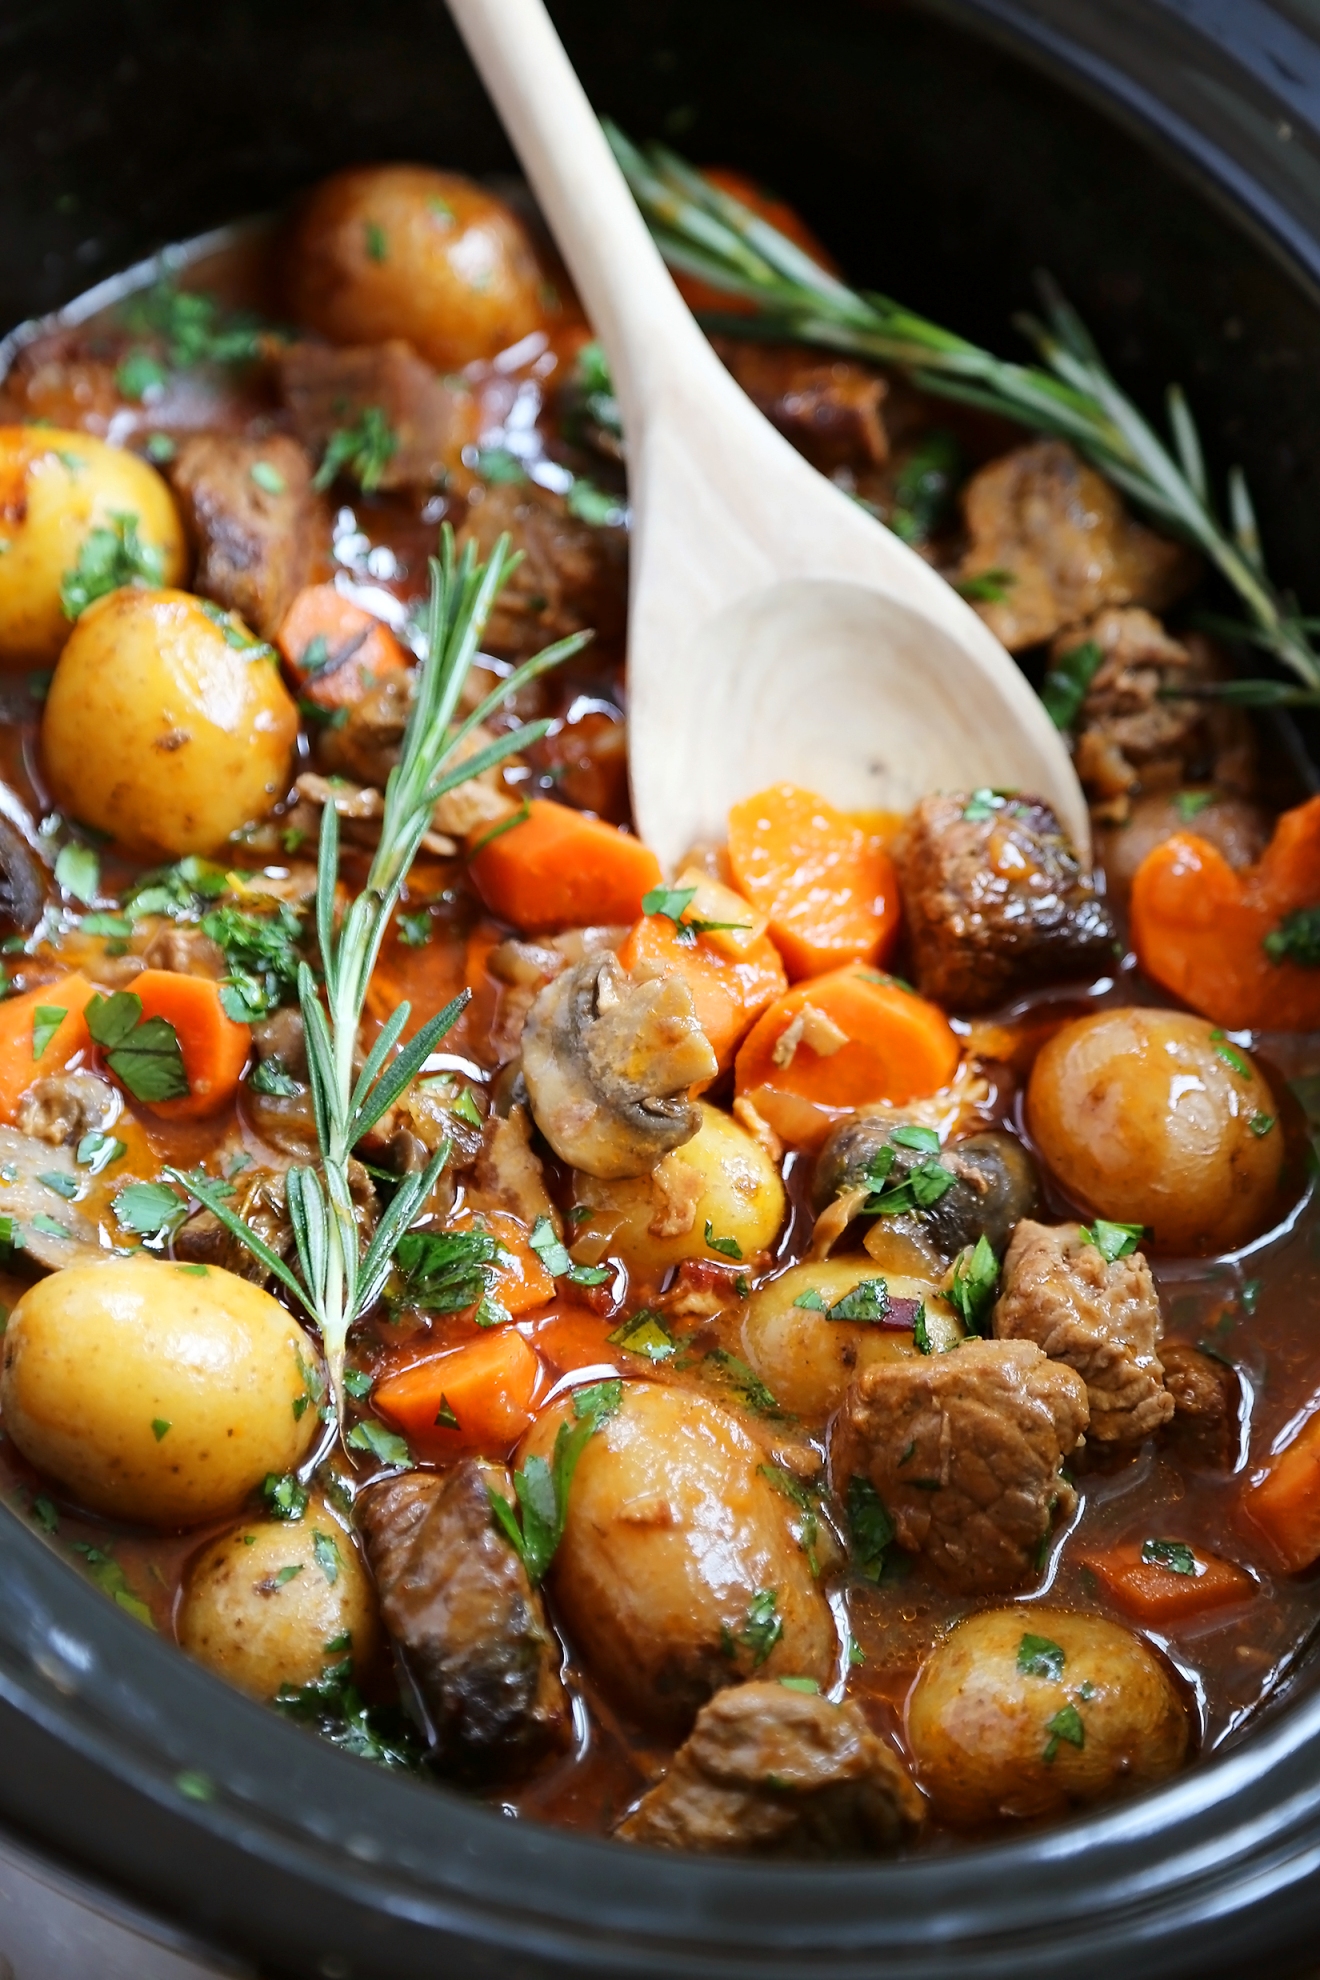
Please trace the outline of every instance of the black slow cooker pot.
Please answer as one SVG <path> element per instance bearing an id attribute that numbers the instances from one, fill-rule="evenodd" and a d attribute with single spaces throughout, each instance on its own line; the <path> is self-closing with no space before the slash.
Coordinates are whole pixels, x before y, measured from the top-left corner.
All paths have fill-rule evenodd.
<path id="1" fill-rule="evenodd" d="M 381 1980 L 427 1976 L 886 1976 L 886 1980 L 1096 1980 L 1298 1974 L 1312 1963 L 1320 1907 L 1320 1687 L 1304 1662 L 1284 1695 L 1235 1744 L 1164 1790 L 1020 1840 L 868 1868 L 766 1867 L 654 1856 L 541 1828 L 351 1761 L 226 1688 L 105 1601 L 16 1518 L 0 1512 L 0 1823 L 45 1861 L 41 1876 L 133 1905 L 269 1974 Z M 1320 443 L 1320 18 L 1308 0 L 951 0 L 559 0 L 553 11 L 592 97 L 636 135 L 668 135 L 694 157 L 747 167 L 796 202 L 852 274 L 997 347 L 1012 347 L 1010 320 L 1047 266 L 1084 311 L 1127 387 L 1152 408 L 1173 378 L 1190 389 L 1216 467 L 1240 459 L 1254 486 L 1276 575 L 1318 609 Z M 511 157 L 438 0 L 215 0 L 205 9 L 164 0 L 10 0 L 0 19 L 0 318 L 11 323 L 54 306 L 160 245 L 256 210 L 349 160 L 415 157 L 480 172 L 508 170 Z M 134 1971 L 86 1930 L 67 1974 Z"/>

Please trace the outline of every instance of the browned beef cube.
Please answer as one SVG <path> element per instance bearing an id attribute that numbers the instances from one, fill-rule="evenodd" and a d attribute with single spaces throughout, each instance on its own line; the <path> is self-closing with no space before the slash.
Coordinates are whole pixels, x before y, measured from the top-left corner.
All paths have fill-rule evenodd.
<path id="1" fill-rule="evenodd" d="M 1040 801 L 982 793 L 927 796 L 915 807 L 896 851 L 916 977 L 923 995 L 963 1013 L 990 1009 L 1019 991 L 1056 980 L 1098 973 L 1115 961 L 1115 929 L 1111 914 L 1051 809 Z"/>
<path id="2" fill-rule="evenodd" d="M 296 591 L 306 581 L 312 556 L 316 504 L 310 488 L 311 467 L 303 448 L 288 436 L 272 435 L 259 440 L 231 434 L 200 433 L 184 441 L 168 471 L 197 552 L 196 590 L 235 611 L 263 638 L 272 637 Z"/>
<path id="3" fill-rule="evenodd" d="M 793 344 L 764 344 L 723 338 L 715 346 L 737 382 L 768 419 L 812 463 L 825 472 L 840 466 L 863 470 L 886 462 L 890 450 L 882 411 L 889 387 L 880 374 L 850 359 L 822 360 L 820 352 Z"/>
<path id="4" fill-rule="evenodd" d="M 1157 611 L 1174 602 L 1194 581 L 1199 567 L 1193 553 L 1153 533 L 1129 517 L 1119 493 L 1061 441 L 1043 440 L 1025 446 L 982 467 L 964 489 L 963 504 L 970 545 L 958 574 L 959 582 L 980 579 L 988 594 L 976 604 L 982 616 L 1010 651 L 1021 651 L 1110 605 L 1140 604 Z"/>
<path id="5" fill-rule="evenodd" d="M 1187 1462 L 1200 1468 L 1230 1471 L 1236 1462 L 1240 1444 L 1241 1388 L 1235 1369 L 1183 1341 L 1168 1341 L 1160 1346 L 1165 1385 L 1173 1401 L 1174 1413 L 1165 1438 L 1171 1448 Z"/>
<path id="6" fill-rule="evenodd" d="M 1159 1302 L 1147 1262 L 1139 1251 L 1109 1262 L 1093 1243 L 1085 1241 L 1077 1223 L 1051 1227 L 1025 1219 L 1018 1224 L 1004 1260 L 1001 1293 L 993 1313 L 996 1338 L 1034 1341 L 1047 1355 L 1074 1368 L 1086 1384 L 1090 1414 L 1089 1437 L 1102 1444 L 1138 1444 L 1171 1419 L 1175 1400 L 1167 1393 L 1157 1347 L 1163 1329 Z"/>
<path id="7" fill-rule="evenodd" d="M 367 414 L 378 414 L 389 432 L 367 480 L 374 487 L 432 486 L 459 460 L 463 446 L 477 437 L 477 415 L 471 393 L 461 383 L 445 384 L 405 341 L 396 338 L 382 344 L 341 347 L 301 341 L 285 347 L 278 359 L 281 389 L 298 436 L 320 461 L 335 434 L 359 427 Z"/>
<path id="8" fill-rule="evenodd" d="M 1013 1590 L 1037 1572 L 1055 1509 L 1066 1516 L 1076 1504 L 1075 1492 L 1059 1472 L 1063 1460 L 1078 1444 L 1089 1420 L 1084 1382 L 1069 1366 L 1049 1360 L 1032 1342 L 970 1340 L 948 1353 L 872 1365 L 853 1381 L 835 1423 L 830 1454 L 835 1489 L 844 1497 L 854 1476 L 869 1480 L 893 1522 L 898 1545 L 923 1556 L 952 1588 L 972 1594 Z"/>
<path id="9" fill-rule="evenodd" d="M 360 1520 L 385 1622 L 412 1675 L 430 1719 L 438 1757 L 457 1772 L 486 1775 L 510 1773 L 569 1741 L 569 1705 L 559 1674 L 559 1654 L 540 1600 L 512 1546 L 494 1527 L 485 1478 L 495 1470 L 468 1459 L 446 1475 L 410 1473 L 374 1487 L 361 1502 Z"/>
<path id="10" fill-rule="evenodd" d="M 473 542 L 480 556 L 488 559 L 499 537 L 507 532 L 524 558 L 505 586 L 488 622 L 484 643 L 492 652 L 515 659 L 529 657 L 546 644 L 591 627 L 601 641 L 620 637 L 626 617 L 626 535 L 620 527 L 588 525 L 570 513 L 563 498 L 532 483 L 496 483 L 474 491 L 466 519 L 458 525 L 458 544 Z"/>
<path id="11" fill-rule="evenodd" d="M 858 1707 L 787 1688 L 777 1681 L 754 1681 L 722 1689 L 703 1709 L 666 1774 L 615 1832 L 620 1839 L 658 1847 L 712 1853 L 808 1858 L 861 1856 L 894 1846 L 921 1826 L 925 1804 L 893 1750 L 872 1732 Z"/>

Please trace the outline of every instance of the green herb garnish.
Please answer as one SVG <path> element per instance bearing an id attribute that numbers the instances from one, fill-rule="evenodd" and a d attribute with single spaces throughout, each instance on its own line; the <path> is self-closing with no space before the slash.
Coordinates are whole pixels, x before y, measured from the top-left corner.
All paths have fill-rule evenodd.
<path id="1" fill-rule="evenodd" d="M 1276 964 L 1291 962 L 1310 968 L 1320 967 L 1320 905 L 1297 909 L 1283 917 L 1276 928 L 1263 937 L 1262 945 L 1270 961 Z"/>
<path id="2" fill-rule="evenodd" d="M 140 581 L 149 586 L 160 586 L 164 575 L 164 548 L 141 541 L 138 532 L 138 518 L 134 512 L 111 512 L 108 525 L 92 527 L 83 539 L 76 564 L 63 574 L 60 589 L 61 608 L 66 618 L 75 621 L 93 601 L 121 587 Z"/>
<path id="3" fill-rule="evenodd" d="M 411 1454 L 405 1440 L 375 1419 L 367 1418 L 357 1423 L 344 1440 L 350 1447 L 367 1452 L 383 1463 L 398 1469 L 408 1468 L 412 1462 Z"/>
<path id="4" fill-rule="evenodd" d="M 67 1015 L 67 1008 L 39 1005 L 34 1009 L 33 1026 L 33 1060 L 39 1060 Z"/>
<path id="5" fill-rule="evenodd" d="M 1046 1729 L 1049 1736 L 1042 1758 L 1048 1763 L 1054 1761 L 1060 1742 L 1065 1741 L 1080 1750 L 1085 1747 L 1085 1727 L 1076 1707 L 1071 1703 L 1064 1706 L 1047 1722 Z"/>
<path id="6" fill-rule="evenodd" d="M 986 1236 L 982 1232 L 974 1247 L 965 1247 L 955 1261 L 947 1297 L 969 1334 L 982 1335 L 986 1333 L 989 1314 L 993 1306 L 999 1275 L 999 1264 Z"/>
<path id="7" fill-rule="evenodd" d="M 726 1655 L 732 1659 L 736 1658 L 740 1649 L 747 1651 L 751 1658 L 753 1671 L 765 1663 L 783 1635 L 783 1623 L 777 1612 L 777 1590 L 763 1589 L 756 1592 L 748 1606 L 746 1619 L 736 1633 L 725 1627 L 722 1637 L 722 1646 Z"/>
<path id="8" fill-rule="evenodd" d="M 262 1497 L 270 1514 L 277 1519 L 292 1521 L 300 1520 L 307 1508 L 309 1494 L 294 1473 L 281 1474 L 267 1474 L 261 1488 Z"/>
<path id="9" fill-rule="evenodd" d="M 626 1352 L 641 1356 L 653 1363 L 669 1360 L 678 1352 L 679 1344 L 669 1332 L 659 1314 L 648 1308 L 643 1308 L 607 1336 L 608 1342 Z"/>
<path id="10" fill-rule="evenodd" d="M 1060 1681 L 1067 1657 L 1061 1646 L 1047 1637 L 1026 1633 L 1020 1640 L 1016 1660 L 1017 1669 L 1022 1674 L 1055 1681 Z"/>
<path id="11" fill-rule="evenodd" d="M 177 1035 L 172 1024 L 163 1017 L 144 1018 L 142 1000 L 132 991 L 116 991 L 108 998 L 97 993 L 84 1008 L 90 1034 L 105 1056 L 106 1064 L 134 1098 L 150 1104 L 188 1095 L 190 1088 Z"/>
<path id="12" fill-rule="evenodd" d="M 516 1510 L 498 1491 L 486 1486 L 494 1523 L 518 1553 L 533 1587 L 541 1582 L 552 1560 L 564 1532 L 572 1479 L 585 1446 L 595 1431 L 617 1411 L 622 1401 L 622 1382 L 614 1379 L 580 1388 L 572 1393 L 574 1423 L 564 1422 L 559 1426 L 550 1463 L 535 1454 L 512 1476 L 517 1502 Z"/>
<path id="13" fill-rule="evenodd" d="M 592 1286 L 604 1283 L 611 1276 L 609 1267 L 583 1265 L 574 1262 L 565 1246 L 555 1233 L 554 1228 L 548 1217 L 543 1216 L 536 1219 L 529 1238 L 529 1244 L 552 1277 L 568 1279 L 571 1283 Z"/>
<path id="14" fill-rule="evenodd" d="M 1190 1546 L 1181 1541 L 1151 1538 L 1144 1541 L 1141 1550 L 1141 1559 L 1143 1563 L 1159 1566 L 1179 1575 L 1190 1577 L 1195 1575 L 1197 1568 L 1196 1556 Z"/>
<path id="15" fill-rule="evenodd" d="M 869 1323 L 883 1322 L 889 1312 L 889 1300 L 887 1282 L 882 1276 L 862 1280 L 827 1309 L 830 1321 L 845 1321 Z"/>
<path id="16" fill-rule="evenodd" d="M 337 1544 L 333 1537 L 318 1530 L 313 1532 L 313 1555 L 328 1584 L 332 1585 L 336 1583 L 343 1568 L 343 1559 Z"/>
<path id="17" fill-rule="evenodd" d="M 268 912 L 256 913 L 228 904 L 209 910 L 202 918 L 201 931 L 223 950 L 229 972 L 220 991 L 226 1013 L 237 1022 L 253 1024 L 296 996 L 301 955 L 302 923 L 297 913 L 285 902 L 274 902 Z"/>
<path id="18" fill-rule="evenodd" d="M 112 1200 L 116 1219 L 121 1228 L 140 1234 L 145 1238 L 158 1240 L 173 1233 L 187 1216 L 187 1205 L 174 1188 L 165 1183 L 130 1183 L 120 1190 Z"/>
<path id="19" fill-rule="evenodd" d="M 712 1222 L 707 1219 L 704 1229 L 704 1241 L 708 1248 L 736 1261 L 742 1262 L 743 1254 L 739 1242 L 733 1237 L 719 1237 L 714 1234 Z"/>
<path id="20" fill-rule="evenodd" d="M 854 1474 L 849 1480 L 845 1496 L 845 1508 L 854 1567 L 868 1580 L 878 1583 L 883 1572 L 886 1552 L 895 1538 L 895 1529 L 888 1511 L 872 1483 L 862 1475 Z"/>
<path id="21" fill-rule="evenodd" d="M 61 848 L 55 863 L 55 880 L 62 890 L 83 905 L 90 905 L 95 899 L 100 879 L 100 863 L 97 853 L 90 847 L 71 841 Z"/>
<path id="22" fill-rule="evenodd" d="M 1097 1218 L 1091 1226 L 1081 1226 L 1079 1230 L 1080 1241 L 1097 1249 L 1109 1264 L 1130 1255 L 1137 1250 L 1145 1234 L 1145 1225 L 1113 1222 Z"/>
<path id="23" fill-rule="evenodd" d="M 1054 723 L 1062 731 L 1071 731 L 1075 725 L 1091 683 L 1104 661 L 1103 651 L 1095 641 L 1087 641 L 1063 654 L 1047 671 L 1041 689 L 1041 700 Z"/>
<path id="24" fill-rule="evenodd" d="M 356 479 L 363 491 L 369 493 L 378 488 L 390 461 L 398 449 L 398 437 L 379 406 L 367 406 L 353 426 L 335 429 L 331 434 L 312 485 L 318 492 L 329 488 L 339 474 L 346 473 Z"/>

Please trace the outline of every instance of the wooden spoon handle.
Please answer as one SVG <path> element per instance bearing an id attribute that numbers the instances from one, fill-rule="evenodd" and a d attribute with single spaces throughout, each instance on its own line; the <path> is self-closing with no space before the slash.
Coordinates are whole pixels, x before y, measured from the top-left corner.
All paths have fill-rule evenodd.
<path id="1" fill-rule="evenodd" d="M 675 368 L 702 374 L 712 361 L 710 349 L 683 302 L 646 227 L 606 139 L 541 0 L 448 0 L 450 10 L 496 107 L 608 359 L 625 429 L 637 441 Z"/>

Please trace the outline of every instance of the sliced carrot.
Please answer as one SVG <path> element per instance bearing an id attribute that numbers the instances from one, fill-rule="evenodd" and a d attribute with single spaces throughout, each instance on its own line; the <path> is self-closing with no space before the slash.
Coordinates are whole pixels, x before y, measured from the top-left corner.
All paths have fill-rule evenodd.
<path id="1" fill-rule="evenodd" d="M 1320 967 L 1270 952 L 1288 932 L 1287 917 L 1308 909 L 1320 920 L 1320 796 L 1280 816 L 1269 846 L 1256 866 L 1235 872 L 1217 848 L 1192 832 L 1180 833 L 1154 847 L 1137 869 L 1129 902 L 1133 944 L 1145 975 L 1221 1026 L 1237 1029 L 1310 1030 L 1320 1028 Z"/>
<path id="2" fill-rule="evenodd" d="M 632 923 L 642 912 L 642 897 L 661 882 L 657 857 L 637 839 L 597 819 L 550 801 L 533 799 L 520 822 L 487 838 L 471 858 L 471 873 L 480 894 L 493 913 L 527 933 L 554 932 L 573 927 Z"/>
<path id="3" fill-rule="evenodd" d="M 504 1256 L 494 1264 L 493 1297 L 512 1315 L 518 1315 L 544 1306 L 555 1297 L 555 1281 L 530 1244 L 530 1230 L 519 1218 L 506 1211 L 476 1211 L 462 1210 L 451 1219 L 447 1228 L 454 1230 L 483 1229 L 495 1238 L 503 1249 Z"/>
<path id="4" fill-rule="evenodd" d="M 197 1119 L 211 1114 L 233 1099 L 251 1048 L 250 1027 L 231 1019 L 221 1003 L 220 986 L 212 980 L 175 971 L 148 969 L 133 978 L 129 989 L 141 1000 L 143 1020 L 159 1016 L 170 1023 L 178 1039 L 189 1087 L 188 1095 L 161 1102 L 142 1102 L 159 1117 L 177 1119 Z"/>
<path id="5" fill-rule="evenodd" d="M 361 607 L 342 596 L 332 583 L 307 586 L 294 597 L 275 636 L 297 694 L 325 708 L 347 707 L 361 701 L 370 688 L 387 675 L 410 666 L 410 657 L 389 628 Z"/>
<path id="6" fill-rule="evenodd" d="M 1244 1488 L 1242 1503 L 1247 1518 L 1267 1539 L 1282 1566 L 1289 1572 L 1301 1571 L 1320 1557 L 1320 1412 L 1308 1418 L 1295 1438 L 1269 1461 L 1267 1468 Z"/>
<path id="7" fill-rule="evenodd" d="M 797 984 L 763 1013 L 736 1057 L 736 1091 L 786 1140 L 808 1147 L 822 1139 L 834 1114 L 879 1101 L 898 1103 L 935 1093 L 951 1081 L 959 1060 L 959 1043 L 940 1009 L 879 973 L 860 968 L 847 968 Z"/>
<path id="8" fill-rule="evenodd" d="M 819 974 L 849 962 L 880 963 L 892 952 L 899 930 L 899 889 L 896 868 L 873 830 L 850 820 L 816 795 L 791 784 L 782 783 L 734 806 L 730 814 L 728 847 L 731 870 L 739 890 L 768 917 L 769 932 L 781 952 L 791 981 Z"/>
<path id="9" fill-rule="evenodd" d="M 748 175 L 732 168 L 708 167 L 701 174 L 709 183 L 740 201 L 784 235 L 827 271 L 837 274 L 839 266 L 793 208 L 769 192 Z M 674 277 L 691 310 L 741 315 L 755 313 L 757 305 L 751 301 L 719 289 L 698 277 L 679 272 Z"/>
<path id="10" fill-rule="evenodd" d="M 1090 1570 L 1113 1601 L 1127 1613 L 1156 1627 L 1217 1607 L 1250 1599 L 1256 1592 L 1256 1584 L 1243 1567 L 1195 1547 L 1179 1560 L 1191 1559 L 1191 1573 L 1143 1556 L 1143 1543 L 1133 1542 L 1082 1557 L 1082 1565 Z"/>
<path id="11" fill-rule="evenodd" d="M 64 1071 L 78 1054 L 90 1051 L 91 1042 L 84 1015 L 85 1006 L 96 993 L 93 984 L 77 973 L 0 1003 L 0 1119 L 11 1123 L 20 1097 L 38 1080 Z"/>
<path id="12" fill-rule="evenodd" d="M 468 1449 L 494 1458 L 505 1455 L 531 1423 L 540 1366 L 535 1353 L 515 1328 L 504 1327 L 453 1351 L 418 1363 L 377 1383 L 371 1400 L 380 1412 L 404 1431 L 417 1454 L 433 1456 Z"/>
<path id="13" fill-rule="evenodd" d="M 735 892 L 694 871 L 685 871 L 674 884 L 676 893 L 696 888 L 681 920 L 734 924 L 730 927 L 716 926 L 694 938 L 686 937 L 673 918 L 650 914 L 637 922 L 618 951 L 619 962 L 630 972 L 681 974 L 690 989 L 698 1021 L 717 1058 L 721 1073 L 731 1064 L 738 1046 L 760 1013 L 788 989 L 780 954 L 763 932 L 764 920 Z"/>
<path id="14" fill-rule="evenodd" d="M 616 1348 L 609 1340 L 608 1335 L 617 1329 L 617 1318 L 604 1318 L 583 1308 L 572 1306 L 529 1324 L 531 1336 L 538 1353 L 556 1375 L 564 1375 L 583 1368 L 599 1369 L 603 1376 L 610 1370 L 620 1372 L 622 1365 Z"/>

